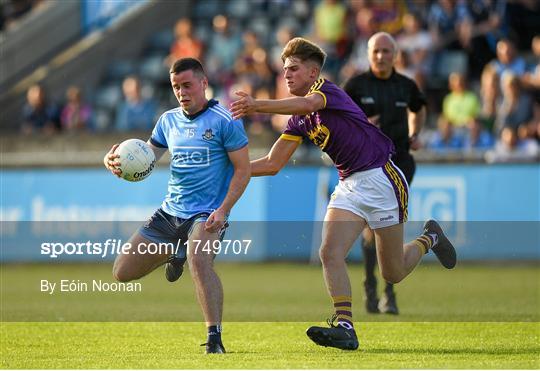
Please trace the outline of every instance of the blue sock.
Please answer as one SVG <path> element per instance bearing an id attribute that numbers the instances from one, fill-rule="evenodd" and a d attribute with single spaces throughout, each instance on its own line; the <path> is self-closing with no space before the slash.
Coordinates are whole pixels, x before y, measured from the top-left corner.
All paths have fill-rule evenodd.
<path id="1" fill-rule="evenodd" d="M 207 342 L 212 343 L 221 343 L 221 338 L 222 326 L 220 324 L 212 326 L 208 326 L 207 331 L 208 329 L 208 337 Z"/>

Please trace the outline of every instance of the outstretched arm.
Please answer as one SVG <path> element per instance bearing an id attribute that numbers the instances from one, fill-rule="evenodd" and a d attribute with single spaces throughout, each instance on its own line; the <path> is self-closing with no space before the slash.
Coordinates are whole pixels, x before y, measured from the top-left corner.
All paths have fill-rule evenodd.
<path id="1" fill-rule="evenodd" d="M 278 173 L 286 164 L 299 145 L 301 141 L 282 139 L 284 138 L 279 138 L 274 144 L 269 153 L 264 157 L 251 162 L 251 176 L 257 176 L 274 175 Z"/>
<path id="2" fill-rule="evenodd" d="M 313 94 L 303 97 L 293 97 L 276 100 L 270 100 L 254 99 L 243 91 L 235 92 L 240 98 L 230 105 L 234 120 L 256 112 L 263 113 L 298 115 L 308 114 L 319 110 L 325 107 L 325 101 L 322 95 L 318 94 Z"/>

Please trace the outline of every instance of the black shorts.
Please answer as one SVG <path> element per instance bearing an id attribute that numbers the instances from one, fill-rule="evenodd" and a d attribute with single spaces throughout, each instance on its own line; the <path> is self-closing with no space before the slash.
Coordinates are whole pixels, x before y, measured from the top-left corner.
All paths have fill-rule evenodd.
<path id="1" fill-rule="evenodd" d="M 180 259 L 186 256 L 186 250 L 184 244 L 188 239 L 196 222 L 205 222 L 211 214 L 207 212 L 203 212 L 196 214 L 188 219 L 185 219 L 173 216 L 165 212 L 160 208 L 152 215 L 144 225 L 139 228 L 139 234 L 150 241 L 156 243 L 171 243 L 179 248 L 176 254 Z M 219 233 L 220 240 L 223 238 L 228 222 Z"/>
<path id="2" fill-rule="evenodd" d="M 414 177 L 416 166 L 413 156 L 408 153 L 399 153 L 392 156 L 392 161 L 403 173 L 409 186 L 410 186 Z"/>

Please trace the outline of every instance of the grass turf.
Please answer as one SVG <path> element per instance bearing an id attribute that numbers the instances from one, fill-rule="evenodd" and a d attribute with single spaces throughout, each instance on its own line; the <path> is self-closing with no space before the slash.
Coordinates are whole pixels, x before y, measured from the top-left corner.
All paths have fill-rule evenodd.
<path id="1" fill-rule="evenodd" d="M 358 265 L 351 265 L 350 273 L 353 286 L 354 312 L 361 349 L 355 353 L 314 346 L 303 333 L 307 327 L 324 319 L 330 314 L 331 306 L 325 292 L 320 267 L 297 264 L 222 264 L 217 266 L 225 287 L 225 345 L 229 353 L 224 356 L 206 356 L 198 345 L 204 341 L 205 330 L 188 275 L 175 284 L 165 283 L 162 270 L 143 279 L 143 291 L 139 293 L 109 293 L 97 292 L 48 294 L 39 292 L 41 279 L 110 280 L 110 265 L 5 265 L 1 267 L 1 368 L 126 368 L 130 369 L 191 368 L 386 368 L 540 368 L 539 345 L 540 271 L 536 265 L 508 266 L 462 265 L 449 272 L 436 265 L 422 265 L 397 288 L 401 316 L 365 315 L 362 303 L 362 274 Z M 83 321 L 79 322 L 46 322 L 42 321 Z"/>
<path id="2" fill-rule="evenodd" d="M 225 325 L 224 341 L 229 352 L 225 355 L 203 355 L 204 348 L 198 346 L 205 327 L 199 323 L 2 323 L 2 362 L 0 367 L 4 369 L 23 368 L 78 368 L 160 369 L 164 368 L 187 369 L 261 369 L 335 368 L 400 369 L 410 368 L 493 369 L 511 369 L 516 368 L 535 369 L 540 368 L 538 338 L 540 326 L 536 323 L 365 323 L 358 326 L 361 344 L 360 350 L 351 352 L 319 347 L 311 343 L 303 333 L 308 323 L 229 323 Z"/>

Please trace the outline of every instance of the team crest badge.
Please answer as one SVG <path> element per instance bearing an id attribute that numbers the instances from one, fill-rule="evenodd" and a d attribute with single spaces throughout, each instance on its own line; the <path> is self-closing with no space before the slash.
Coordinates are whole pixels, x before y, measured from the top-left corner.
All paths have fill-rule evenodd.
<path id="1" fill-rule="evenodd" d="M 213 134 L 212 129 L 207 129 L 203 135 L 202 138 L 208 141 L 214 138 L 215 135 Z"/>

